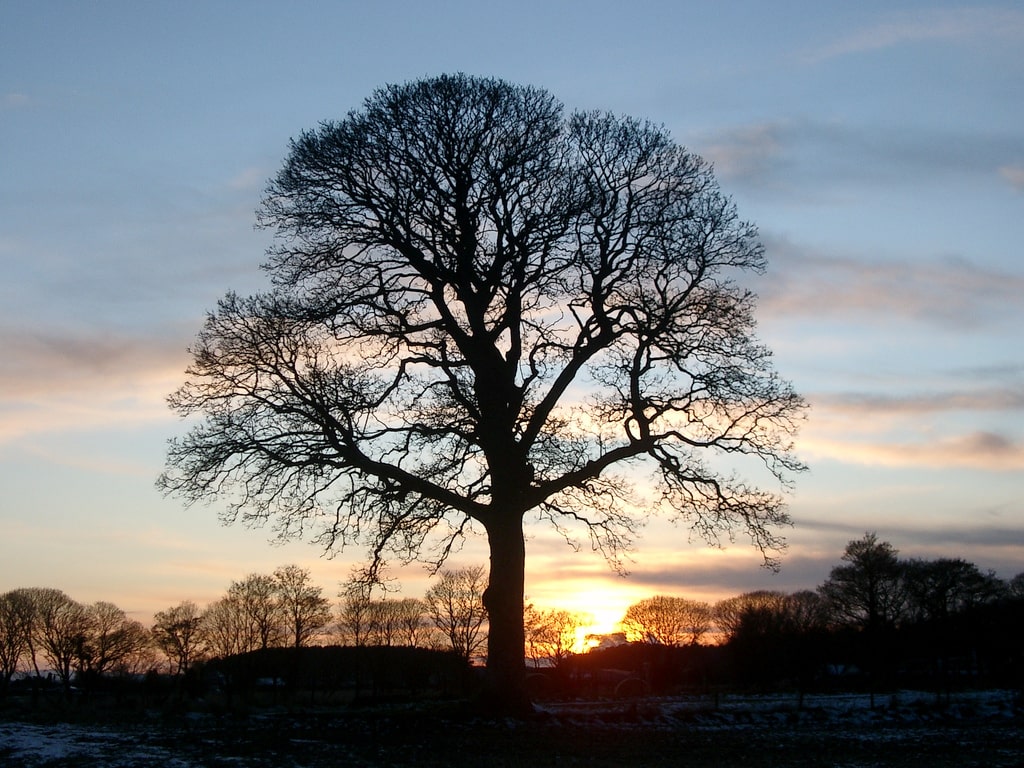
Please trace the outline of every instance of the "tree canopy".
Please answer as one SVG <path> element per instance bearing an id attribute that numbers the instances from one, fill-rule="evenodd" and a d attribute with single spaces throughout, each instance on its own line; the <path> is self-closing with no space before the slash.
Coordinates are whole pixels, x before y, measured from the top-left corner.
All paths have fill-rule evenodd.
<path id="1" fill-rule="evenodd" d="M 754 296 L 735 281 L 743 272 L 764 270 L 765 258 L 754 226 L 741 220 L 702 159 L 674 143 L 664 129 L 647 122 L 595 112 L 570 114 L 545 90 L 456 74 L 381 88 L 343 120 L 324 123 L 293 141 L 283 168 L 270 183 L 258 219 L 279 236 L 264 265 L 273 286 L 264 294 L 224 297 L 199 334 L 185 384 L 170 399 L 179 414 L 202 418 L 184 438 L 172 442 L 161 487 L 190 501 L 222 499 L 227 520 L 274 521 L 281 536 L 309 534 L 330 550 L 358 541 L 368 546 L 371 577 L 389 556 L 441 565 L 469 526 L 482 525 L 492 552 L 486 603 L 491 627 L 488 662 L 500 690 L 523 690 L 523 516 L 538 515 L 572 538 L 579 532 L 615 563 L 647 513 L 666 513 L 714 543 L 740 530 L 772 565 L 783 543 L 777 529 L 789 522 L 781 495 L 745 481 L 728 459 L 752 458 L 784 485 L 802 467 L 791 448 L 804 403 L 772 367 L 770 351 L 754 337 Z M 630 480 L 646 468 L 654 479 L 654 496 L 637 494 Z"/>

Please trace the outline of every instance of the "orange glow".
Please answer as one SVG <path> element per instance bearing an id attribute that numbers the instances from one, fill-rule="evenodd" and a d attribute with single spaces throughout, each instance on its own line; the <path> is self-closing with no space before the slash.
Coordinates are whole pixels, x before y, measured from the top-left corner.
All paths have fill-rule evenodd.
<path id="1" fill-rule="evenodd" d="M 619 631 L 619 623 L 629 605 L 637 599 L 637 588 L 632 585 L 583 580 L 561 581 L 555 579 L 539 584 L 527 600 L 538 608 L 546 610 L 554 609 L 565 610 L 585 616 L 590 621 L 577 629 L 574 652 L 583 652 L 594 646 L 594 642 L 588 642 L 589 636 L 614 634 Z"/>

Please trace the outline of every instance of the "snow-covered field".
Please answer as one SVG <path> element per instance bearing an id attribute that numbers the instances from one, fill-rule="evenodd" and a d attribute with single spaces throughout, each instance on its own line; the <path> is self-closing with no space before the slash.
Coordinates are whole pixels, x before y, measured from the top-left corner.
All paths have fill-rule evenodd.
<path id="1" fill-rule="evenodd" d="M 176 756 L 173 748 L 140 742 L 140 734 L 133 729 L 127 730 L 63 723 L 48 725 L 40 725 L 17 722 L 0 722 L 0 766 L 107 766 L 111 767 L 151 765 L 169 768 L 192 768 L 201 764 Z"/>
<path id="2" fill-rule="evenodd" d="M 908 691 L 871 695 L 864 693 L 807 694 L 800 699 L 796 694 L 753 695 L 725 694 L 714 696 L 640 699 L 625 708 L 621 702 L 580 702 L 541 705 L 541 710 L 563 719 L 602 717 L 607 712 L 625 711 L 653 725 L 662 722 L 669 725 L 681 721 L 703 728 L 740 727 L 744 725 L 799 724 L 843 725 L 851 727 L 908 724 L 920 726 L 930 723 L 946 724 L 968 720 L 1013 722 L 1017 716 L 1015 692 L 1006 690 L 961 692 L 945 697 L 930 692 Z"/>
<path id="3" fill-rule="evenodd" d="M 0 765 L 4 768 L 134 768 L 145 766 L 196 768 L 251 766 L 281 768 L 321 768 L 325 766 L 442 766 L 645 765 L 831 766 L 835 768 L 867 768 L 871 766 L 1024 766 L 1024 724 L 1012 691 L 959 693 L 939 702 L 933 694 L 906 691 L 876 696 L 873 708 L 868 695 L 805 696 L 800 707 L 795 696 L 737 696 L 638 699 L 633 701 L 555 703 L 542 705 L 535 721 L 494 723 L 476 720 L 467 712 L 443 715 L 401 707 L 385 707 L 355 713 L 263 711 L 244 718 L 219 718 L 207 713 L 111 724 L 51 723 L 0 721 Z"/>

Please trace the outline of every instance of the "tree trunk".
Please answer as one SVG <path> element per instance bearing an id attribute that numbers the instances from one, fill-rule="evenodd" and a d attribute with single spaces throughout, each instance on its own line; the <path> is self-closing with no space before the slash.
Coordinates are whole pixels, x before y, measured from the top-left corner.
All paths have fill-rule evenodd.
<path id="1" fill-rule="evenodd" d="M 532 708 L 526 688 L 524 619 L 525 549 L 521 514 L 508 514 L 486 526 L 490 551 L 489 583 L 482 597 L 489 619 L 487 666 L 482 704 L 493 714 L 519 716 L 531 713 Z"/>

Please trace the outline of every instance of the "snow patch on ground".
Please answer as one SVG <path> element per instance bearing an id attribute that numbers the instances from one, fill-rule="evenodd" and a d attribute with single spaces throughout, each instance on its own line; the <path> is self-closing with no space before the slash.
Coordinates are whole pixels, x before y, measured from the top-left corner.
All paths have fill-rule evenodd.
<path id="1" fill-rule="evenodd" d="M 866 693 L 805 695 L 801 698 L 796 694 L 753 695 L 727 694 L 683 697 L 645 698 L 630 701 L 549 703 L 540 707 L 541 711 L 563 721 L 605 720 L 625 714 L 629 720 L 651 724 L 662 723 L 670 727 L 684 722 L 693 727 L 713 729 L 750 726 L 799 725 L 843 726 L 857 728 L 885 725 L 927 725 L 971 720 L 994 721 L 1010 721 L 1017 715 L 1017 697 L 1013 691 L 995 690 L 957 693 L 947 697 L 928 692 L 910 691 L 871 695 Z"/>
<path id="2" fill-rule="evenodd" d="M 736 694 L 606 701 L 546 703 L 539 707 L 539 724 L 557 728 L 563 725 L 585 728 L 642 729 L 670 732 L 685 730 L 710 732 L 741 731 L 841 735 L 848 740 L 899 743 L 926 739 L 949 729 L 972 728 L 977 724 L 1009 728 L 1014 734 L 1021 725 L 1018 695 L 1011 691 L 960 692 L 946 698 L 932 693 L 901 691 L 871 698 L 868 694 L 790 695 L 742 695 Z M 300 755 L 265 752 L 245 757 L 223 754 L 222 733 L 216 719 L 206 713 L 190 713 L 180 725 L 134 723 L 122 727 L 68 723 L 45 724 L 0 721 L 0 766 L 16 768 L 54 768 L 60 766 L 119 768 L 158 766 L 165 768 L 200 768 L 211 765 L 272 766 L 276 768 L 310 764 L 305 758 L 328 750 L 333 757 L 331 764 L 345 764 L 346 744 L 324 741 L 300 719 L 293 722 L 269 716 L 265 724 L 258 714 L 247 722 L 259 732 L 284 729 L 291 747 Z M 369 720 L 338 717 L 346 729 L 368 727 Z M 515 733 L 522 724 L 510 720 L 507 731 Z M 388 722 L 389 710 L 382 710 L 379 722 Z M 471 729 L 474 723 L 462 721 L 458 726 Z"/>
<path id="3" fill-rule="evenodd" d="M 114 768 L 126 768 L 147 763 L 173 768 L 200 768 L 197 763 L 181 759 L 165 748 L 139 743 L 134 735 L 116 730 L 70 724 L 39 725 L 14 722 L 0 722 L 0 762 L 17 760 L 19 765 L 28 766 L 92 764 L 101 764 Z"/>

